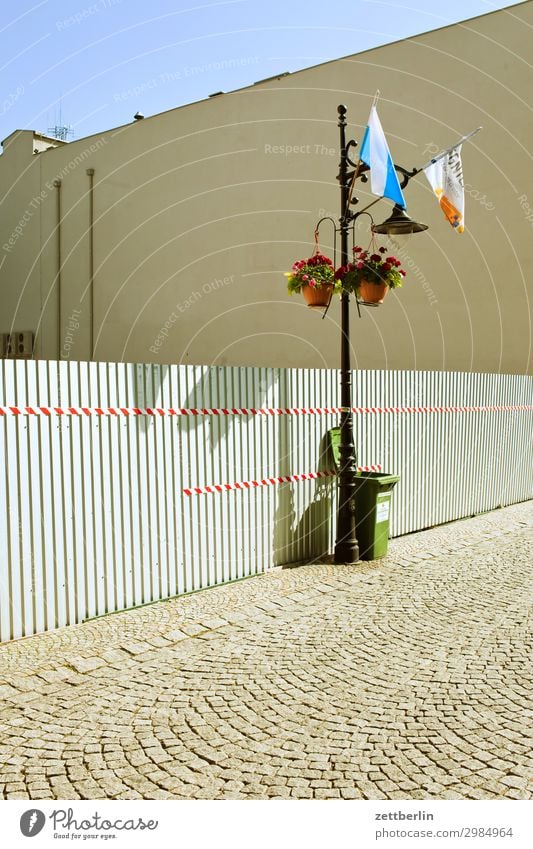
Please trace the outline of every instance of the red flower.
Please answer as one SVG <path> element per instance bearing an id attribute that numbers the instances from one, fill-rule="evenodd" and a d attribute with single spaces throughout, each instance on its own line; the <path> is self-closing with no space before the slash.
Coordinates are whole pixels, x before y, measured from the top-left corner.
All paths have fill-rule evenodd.
<path id="1" fill-rule="evenodd" d="M 400 275 L 402 275 L 404 277 L 406 276 L 406 272 L 402 269 L 399 271 Z"/>
<path id="2" fill-rule="evenodd" d="M 387 262 L 385 262 L 382 266 L 382 270 L 386 272 L 390 271 L 391 267 L 391 265 Z"/>
<path id="3" fill-rule="evenodd" d="M 379 248 L 379 252 L 382 253 L 386 253 L 386 248 L 382 246 Z"/>
<path id="4" fill-rule="evenodd" d="M 370 256 L 370 260 L 373 262 L 381 262 L 381 258 L 379 254 L 375 254 L 375 253 Z"/>
<path id="5" fill-rule="evenodd" d="M 316 254 L 307 260 L 307 265 L 314 267 L 320 265 L 332 265 L 332 260 L 322 254 Z"/>

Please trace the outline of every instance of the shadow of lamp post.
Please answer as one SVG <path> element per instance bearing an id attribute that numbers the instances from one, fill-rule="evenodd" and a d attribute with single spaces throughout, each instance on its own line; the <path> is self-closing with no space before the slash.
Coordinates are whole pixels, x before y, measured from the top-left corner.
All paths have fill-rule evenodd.
<path id="1" fill-rule="evenodd" d="M 350 564 L 359 561 L 359 549 L 356 532 L 355 504 L 356 476 L 357 469 L 353 430 L 352 395 L 352 380 L 350 356 L 350 293 L 344 290 L 341 297 L 341 375 L 340 382 L 341 394 L 340 445 L 337 528 L 334 562 Z M 377 199 L 359 212 L 350 210 L 350 204 L 357 204 L 357 199 L 351 199 L 351 191 L 358 176 L 366 183 L 365 171 L 371 170 L 365 165 L 351 161 L 349 153 L 358 144 L 353 140 L 346 141 L 346 106 L 338 105 L 338 125 L 340 133 L 340 164 L 338 178 L 341 196 L 341 213 L 334 231 L 340 235 L 340 248 L 341 266 L 345 266 L 349 260 L 348 249 L 349 231 L 359 216 L 382 198 Z M 395 205 L 389 218 L 379 225 L 372 224 L 373 233 L 401 236 L 427 230 L 427 225 L 416 222 L 409 218 L 400 206 Z M 402 175 L 401 188 L 405 187 L 411 177 L 415 176 L 419 169 L 409 171 L 395 164 L 395 170 Z"/>

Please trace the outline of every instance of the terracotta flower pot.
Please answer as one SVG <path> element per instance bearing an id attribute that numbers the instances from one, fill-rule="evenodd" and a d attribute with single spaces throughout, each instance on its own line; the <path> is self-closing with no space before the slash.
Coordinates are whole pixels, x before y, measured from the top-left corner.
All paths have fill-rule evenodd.
<path id="1" fill-rule="evenodd" d="M 326 285 L 319 288 L 306 285 L 304 285 L 301 290 L 304 297 L 309 307 L 327 307 L 333 289 L 333 285 Z"/>
<path id="2" fill-rule="evenodd" d="M 357 288 L 357 294 L 358 298 L 362 303 L 373 304 L 381 304 L 383 301 L 388 291 L 389 287 L 384 282 L 376 284 L 365 279 L 362 279 Z"/>

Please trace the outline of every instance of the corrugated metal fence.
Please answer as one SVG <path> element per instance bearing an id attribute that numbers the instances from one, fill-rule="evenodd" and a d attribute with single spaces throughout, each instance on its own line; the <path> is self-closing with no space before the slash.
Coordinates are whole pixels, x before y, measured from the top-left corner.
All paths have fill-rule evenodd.
<path id="1" fill-rule="evenodd" d="M 320 556 L 333 548 L 336 487 L 325 434 L 337 424 L 338 376 L 336 371 L 85 363 L 3 361 L 0 372 L 0 639 L 7 640 L 265 571 L 271 566 Z M 355 428 L 359 466 L 380 465 L 386 471 L 402 475 L 394 494 L 391 531 L 394 536 L 533 497 L 531 442 L 533 419 L 533 378 L 522 376 L 413 372 L 354 372 Z M 280 483 L 279 477 L 309 477 Z"/>

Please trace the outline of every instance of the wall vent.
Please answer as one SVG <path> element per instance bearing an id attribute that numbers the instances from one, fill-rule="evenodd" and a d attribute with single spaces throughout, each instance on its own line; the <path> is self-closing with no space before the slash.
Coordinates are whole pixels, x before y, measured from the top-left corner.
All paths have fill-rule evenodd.
<path id="1" fill-rule="evenodd" d="M 12 331 L 14 332 L 0 334 L 0 352 L 3 359 L 33 359 L 34 335 L 31 331 Z"/>

